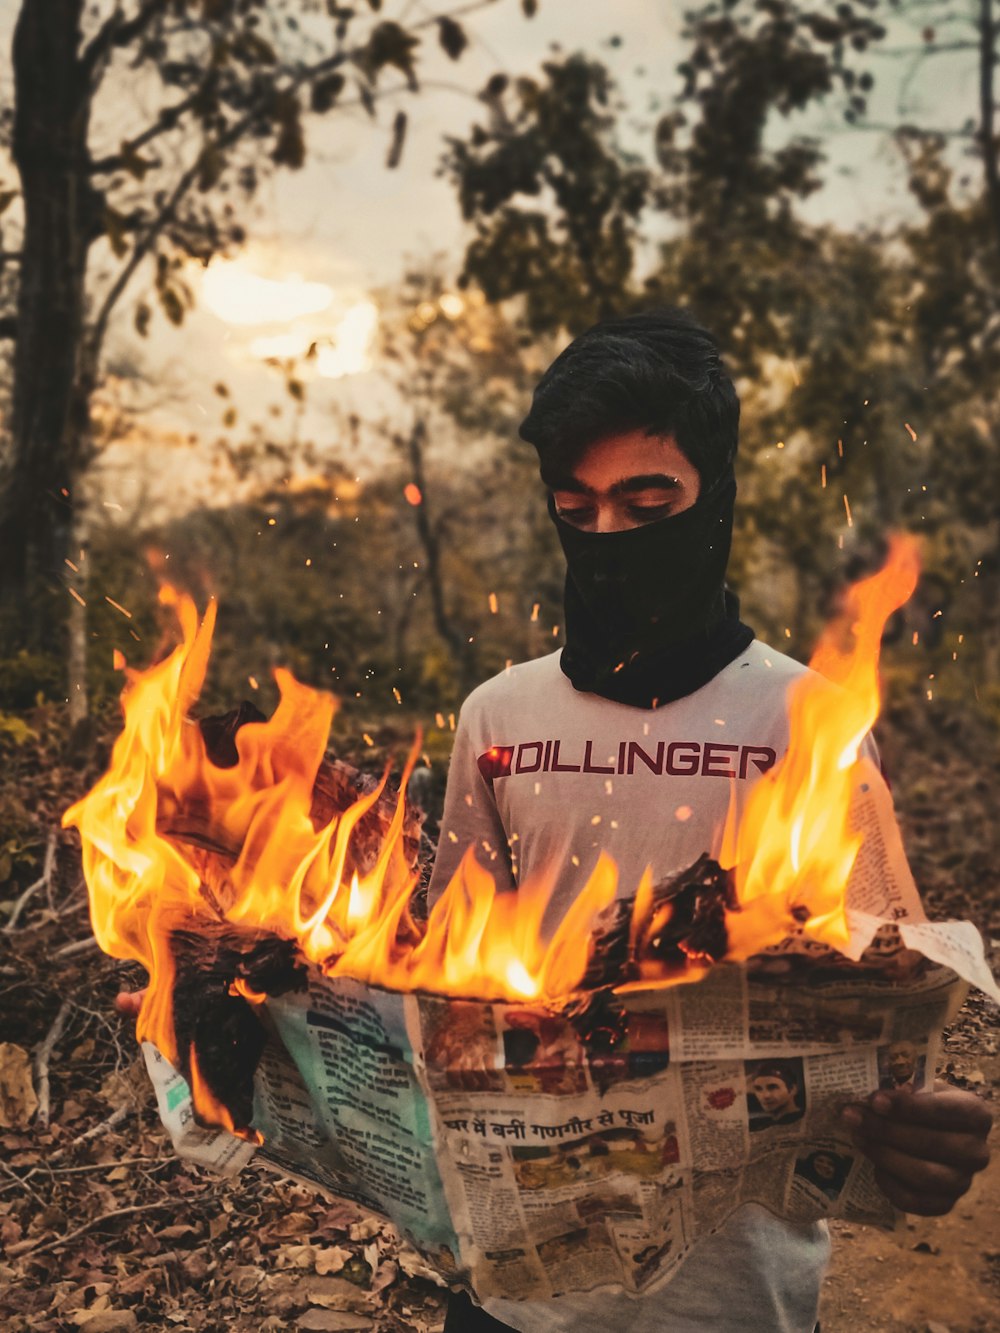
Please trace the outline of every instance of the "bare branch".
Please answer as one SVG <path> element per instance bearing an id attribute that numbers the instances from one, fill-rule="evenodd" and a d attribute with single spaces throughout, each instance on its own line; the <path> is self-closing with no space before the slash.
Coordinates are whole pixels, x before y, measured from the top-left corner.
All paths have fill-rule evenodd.
<path id="1" fill-rule="evenodd" d="M 161 110 L 156 121 L 139 134 L 124 143 L 121 152 L 91 161 L 88 169 L 91 174 L 103 174 L 119 170 L 126 166 L 129 157 L 164 133 L 174 128 L 182 116 L 194 106 L 197 100 L 203 94 L 215 72 L 210 70 L 197 89 L 187 97 Z"/>
<path id="2" fill-rule="evenodd" d="M 89 77 L 101 60 L 114 48 L 126 45 L 143 32 L 157 15 L 166 11 L 168 0 L 145 0 L 132 19 L 126 20 L 118 9 L 108 18 L 82 52 L 80 64 Z"/>
<path id="3" fill-rule="evenodd" d="M 55 856 L 58 843 L 58 831 L 52 830 L 49 835 L 44 858 L 42 875 L 26 888 L 17 900 L 3 929 L 4 934 L 13 932 L 24 908 L 36 892 L 42 888 L 49 889 L 55 866 Z"/>
<path id="4" fill-rule="evenodd" d="M 98 1216 L 65 1234 L 43 1244 L 39 1244 L 33 1240 L 18 1242 L 8 1247 L 7 1254 L 12 1257 L 28 1254 L 40 1254 L 65 1244 L 97 1226 L 114 1219 L 139 1213 L 150 1212 L 164 1208 L 173 1208 L 186 1203 L 189 1207 L 191 1201 L 181 1196 L 174 1196 L 157 1201 L 123 1207 Z"/>
<path id="5" fill-rule="evenodd" d="M 49 1062 L 51 1055 L 65 1028 L 74 1001 L 67 998 L 63 1002 L 46 1036 L 36 1051 L 35 1062 L 36 1092 L 38 1099 L 38 1108 L 36 1120 L 37 1127 L 44 1129 L 48 1127 L 50 1113 Z"/>

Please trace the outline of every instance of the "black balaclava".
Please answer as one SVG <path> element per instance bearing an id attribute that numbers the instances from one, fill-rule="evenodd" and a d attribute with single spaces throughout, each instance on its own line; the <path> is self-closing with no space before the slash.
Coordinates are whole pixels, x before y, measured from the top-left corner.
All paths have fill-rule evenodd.
<path id="1" fill-rule="evenodd" d="M 736 484 L 732 466 L 687 509 L 676 515 L 627 530 L 609 533 L 585 532 L 560 519 L 550 498 L 549 507 L 568 565 L 565 589 L 566 645 L 561 654 L 561 668 L 576 689 L 639 708 L 650 709 L 695 692 L 745 650 L 755 633 L 739 620 L 739 601 L 725 587 L 725 572 L 730 552 Z"/>

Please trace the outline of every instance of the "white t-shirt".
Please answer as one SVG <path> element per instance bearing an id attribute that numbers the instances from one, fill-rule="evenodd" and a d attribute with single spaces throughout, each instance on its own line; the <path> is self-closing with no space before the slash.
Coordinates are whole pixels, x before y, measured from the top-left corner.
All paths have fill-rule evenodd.
<path id="1" fill-rule="evenodd" d="M 602 850 L 611 854 L 619 868 L 618 896 L 632 897 L 647 866 L 656 883 L 692 865 L 702 853 L 718 854 L 732 791 L 740 808 L 755 778 L 781 756 L 788 744 L 787 690 L 806 667 L 756 641 L 696 693 L 649 712 L 576 691 L 560 669 L 558 652 L 511 668 L 474 690 L 462 708 L 457 731 L 430 894 L 432 902 L 444 889 L 470 844 L 500 886 L 512 887 L 550 866 L 559 870 L 546 927 L 553 926 L 588 879 Z M 786 1223 L 754 1204 L 739 1208 L 718 1232 L 699 1243 L 670 1282 L 637 1300 L 615 1287 L 543 1301 L 487 1300 L 486 1311 L 523 1333 L 603 1333 L 626 1328 L 632 1333 L 743 1333 L 748 1329 L 780 1333 L 809 1333 L 815 1326 L 820 1284 L 829 1253 L 826 1225 Z"/>

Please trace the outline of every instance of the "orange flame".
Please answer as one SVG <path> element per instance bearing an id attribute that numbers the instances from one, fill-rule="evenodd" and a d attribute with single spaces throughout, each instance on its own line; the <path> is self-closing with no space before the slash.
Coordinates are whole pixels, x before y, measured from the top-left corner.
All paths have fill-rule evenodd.
<path id="1" fill-rule="evenodd" d="M 800 922 L 805 933 L 838 949 L 847 943 L 846 888 L 862 839 L 851 826 L 851 802 L 868 760 L 859 757 L 859 749 L 878 715 L 880 702 L 878 671 L 879 647 L 886 620 L 912 596 L 919 571 L 917 545 L 913 538 L 893 537 L 884 568 L 847 590 L 843 612 L 825 629 L 809 663 L 815 673 L 799 677 L 790 690 L 790 743 L 785 755 L 753 788 L 737 827 L 731 807 L 720 863 L 734 868 L 739 911 L 728 916 L 730 958 L 745 958 L 787 936 L 791 919 Z"/>
<path id="2" fill-rule="evenodd" d="M 203 1078 L 178 1049 L 172 1009 L 176 965 L 171 943 L 174 932 L 231 926 L 255 937 L 268 934 L 294 941 L 301 956 L 330 975 L 343 974 L 393 989 L 429 989 L 457 996 L 545 1000 L 576 987 L 587 963 L 586 941 L 597 916 L 615 897 L 617 876 L 606 857 L 553 938 L 543 944 L 541 926 L 552 880 L 526 885 L 517 895 L 500 893 L 470 852 L 421 931 L 408 915 L 417 870 L 404 855 L 405 785 L 420 748 L 419 736 L 409 756 L 392 820 L 373 864 L 364 869 L 352 849 L 352 834 L 385 791 L 387 773 L 375 789 L 318 824 L 312 813 L 313 791 L 336 706 L 333 696 L 303 686 L 284 670 L 275 671 L 281 701 L 269 721 L 245 723 L 236 734 L 237 764 L 226 769 L 210 761 L 202 731 L 188 716 L 204 681 L 217 608 L 212 602 L 200 626 L 193 603 L 167 587 L 160 596 L 178 615 L 183 641 L 167 658 L 145 671 L 126 670 L 123 731 L 115 743 L 109 770 L 88 795 L 66 812 L 62 823 L 79 828 L 95 938 L 105 953 L 141 962 L 151 976 L 137 1026 L 138 1039 L 152 1041 L 172 1064 L 191 1069 L 196 1105 L 204 1118 L 226 1124 L 225 1108 L 214 1104 Z M 246 981 L 235 981 L 235 992 L 252 1001 L 259 998 Z"/>
<path id="3" fill-rule="evenodd" d="M 359 828 L 384 796 L 388 773 L 371 793 L 317 818 L 313 796 L 337 702 L 277 669 L 280 703 L 269 721 L 245 723 L 235 734 L 236 764 L 226 768 L 211 761 L 201 729 L 188 717 L 204 681 L 217 610 L 212 602 L 201 624 L 192 601 L 165 587 L 160 597 L 178 616 L 183 641 L 162 661 L 142 672 L 126 668 L 124 723 L 106 775 L 62 819 L 80 831 L 95 937 L 105 953 L 142 962 L 151 977 L 137 1027 L 176 1067 L 188 1066 L 196 1108 L 204 1119 L 233 1128 L 230 1113 L 211 1096 L 191 1049 L 182 1060 L 173 1024 L 174 933 L 231 928 L 233 934 L 282 937 L 327 975 L 343 974 L 397 991 L 423 989 L 458 997 L 550 1003 L 578 989 L 589 965 L 594 926 L 617 895 L 617 866 L 604 855 L 551 939 L 543 939 L 543 920 L 559 868 L 509 894 L 499 891 L 470 848 L 426 923 L 416 923 L 408 911 L 418 869 L 405 852 L 405 785 L 420 748 L 419 736 L 410 754 L 391 820 L 372 857 L 361 857 L 355 845 Z M 886 569 L 850 591 L 845 615 L 825 633 L 811 663 L 819 673 L 801 677 L 791 692 L 791 741 L 784 759 L 755 785 L 738 828 L 730 818 L 720 862 L 733 868 L 740 907 L 726 912 L 730 958 L 746 958 L 799 927 L 835 946 L 846 942 L 845 890 L 860 841 L 850 824 L 850 801 L 858 779 L 858 749 L 878 712 L 877 652 L 885 619 L 911 594 L 917 574 L 914 545 L 898 540 Z M 649 875 L 640 884 L 629 934 L 633 950 L 669 918 L 670 905 L 656 905 Z M 255 1004 L 264 998 L 245 979 L 235 979 L 229 991 Z M 705 959 L 695 955 L 684 977 L 660 974 L 659 981 L 692 980 L 706 969 Z"/>

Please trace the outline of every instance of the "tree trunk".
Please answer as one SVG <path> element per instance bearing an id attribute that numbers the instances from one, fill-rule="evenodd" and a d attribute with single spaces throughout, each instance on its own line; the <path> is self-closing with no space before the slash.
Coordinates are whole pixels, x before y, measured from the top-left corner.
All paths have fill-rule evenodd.
<path id="1" fill-rule="evenodd" d="M 79 356 L 84 324 L 85 277 L 89 245 L 97 232 L 100 202 L 89 182 L 87 141 L 91 91 L 79 57 L 82 0 L 23 0 L 13 43 L 15 94 L 13 155 L 21 180 L 24 214 L 24 236 L 18 304 L 10 437 L 0 463 L 0 594 L 7 606 L 17 609 L 25 642 L 37 642 L 47 609 L 37 595 L 64 572 L 72 528 L 72 480 L 87 431 L 88 400 L 79 383 Z"/>
<path id="2" fill-rule="evenodd" d="M 463 697 L 468 693 L 474 683 L 468 639 L 452 619 L 447 609 L 438 535 L 431 520 L 427 505 L 427 486 L 424 465 L 424 444 L 426 437 L 426 422 L 419 416 L 414 422 L 407 444 L 407 452 L 413 480 L 421 496 L 414 510 L 417 531 L 425 556 L 425 569 L 430 593 L 433 620 L 437 633 L 448 649 L 455 669 L 456 681 Z"/>
<path id="3" fill-rule="evenodd" d="M 993 0 L 980 0 L 980 86 L 980 133 L 982 144 L 987 201 L 996 245 L 1000 249 L 1000 164 L 998 160 L 998 144 L 994 132 L 995 103 L 994 94 L 994 69 L 997 58 L 995 48 L 997 27 L 993 12 Z"/>

